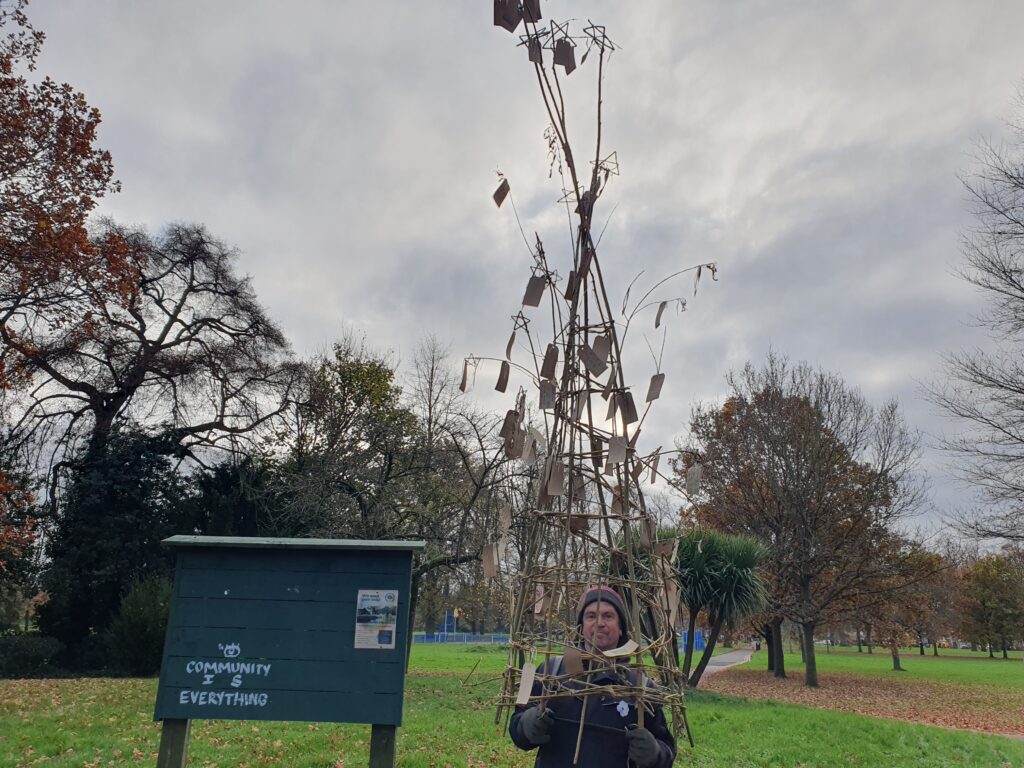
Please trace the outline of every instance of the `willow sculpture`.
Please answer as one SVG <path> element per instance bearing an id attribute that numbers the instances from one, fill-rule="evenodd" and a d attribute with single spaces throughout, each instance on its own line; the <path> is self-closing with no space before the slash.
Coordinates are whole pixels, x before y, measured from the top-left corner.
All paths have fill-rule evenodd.
<path id="1" fill-rule="evenodd" d="M 537 234 L 533 239 L 531 272 L 503 359 L 469 357 L 463 370 L 463 390 L 482 361 L 500 362 L 496 390 L 506 392 L 513 374 L 528 383 L 519 388 L 500 432 L 507 455 L 535 467 L 527 503 L 515 513 L 522 524 L 519 551 L 508 552 L 513 513 L 508 505 L 499 516 L 497 540 L 484 551 L 485 574 L 496 577 L 502 570 L 512 577 L 511 646 L 496 718 L 507 717 L 515 705 L 563 696 L 613 695 L 637 701 L 640 719 L 645 706 L 660 705 L 669 715 L 674 731 L 689 737 L 675 637 L 679 600 L 673 565 L 674 541 L 657 539 L 656 523 L 645 506 L 643 487 L 657 478 L 660 448 L 644 456 L 637 452 L 638 437 L 653 402 L 658 399 L 665 378 L 655 354 L 655 370 L 641 391 L 631 387 L 623 366 L 623 344 L 632 322 L 649 316 L 658 330 L 667 307 L 686 308 L 683 298 L 663 300 L 656 294 L 671 280 L 692 270 L 695 288 L 702 272 L 715 275 L 715 264 L 702 264 L 659 280 L 638 299 L 630 300 L 636 280 L 627 287 L 619 316 L 613 313 L 593 231 L 594 213 L 609 183 L 619 172 L 617 156 L 602 147 L 602 78 L 614 45 L 603 27 L 590 23 L 575 35 L 569 23 L 541 25 L 539 1 L 495 0 L 495 24 L 513 33 L 522 25 L 521 44 L 533 68 L 550 124 L 546 136 L 574 231 L 571 259 L 562 264 L 564 281 Z M 623 597 L 633 638 L 619 648 L 599 653 L 587 651 L 577 624 L 577 596 L 594 584 L 610 585 Z M 596 143 L 583 176 L 568 136 L 563 90 L 568 75 L 589 60 L 596 70 Z M 616 687 L 580 685 L 584 665 L 589 670 L 622 665 L 636 672 L 620 678 L 637 682 Z M 514 206 L 509 181 L 502 176 L 493 201 Z M 540 664 L 557 655 L 559 664 Z"/>

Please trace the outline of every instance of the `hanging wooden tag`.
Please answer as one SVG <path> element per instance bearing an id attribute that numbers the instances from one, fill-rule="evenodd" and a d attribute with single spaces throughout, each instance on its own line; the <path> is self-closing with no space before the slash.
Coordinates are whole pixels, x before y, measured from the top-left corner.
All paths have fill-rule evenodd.
<path id="1" fill-rule="evenodd" d="M 609 441 L 608 458 L 608 463 L 614 465 L 619 464 L 626 460 L 627 450 L 627 443 L 624 437 L 620 436 L 612 436 Z"/>
<path id="2" fill-rule="evenodd" d="M 527 662 L 523 664 L 520 682 L 516 700 L 516 704 L 522 706 L 528 703 L 531 694 L 536 672 L 536 666 L 531 662 Z"/>
<path id="3" fill-rule="evenodd" d="M 583 674 L 584 670 L 582 657 L 582 653 L 578 648 L 570 646 L 564 650 L 562 668 L 563 673 L 575 677 Z"/>
<path id="4" fill-rule="evenodd" d="M 579 357 L 590 374 L 595 377 L 601 375 L 607 368 L 607 364 L 601 359 L 598 356 L 590 346 L 583 344 L 580 348 Z"/>
<path id="5" fill-rule="evenodd" d="M 555 406 L 556 396 L 555 385 L 552 381 L 545 379 L 540 382 L 539 389 L 539 407 L 543 410 L 552 410 Z"/>
<path id="6" fill-rule="evenodd" d="M 618 394 L 617 398 L 619 402 L 619 409 L 623 418 L 624 424 L 628 425 L 638 421 L 638 415 L 631 392 L 627 391 Z"/>
<path id="7" fill-rule="evenodd" d="M 522 301 L 523 306 L 538 307 L 545 288 L 546 280 L 543 275 L 535 275 L 530 278 Z"/>
<path id="8" fill-rule="evenodd" d="M 498 380 L 495 386 L 495 390 L 501 392 L 506 392 L 508 381 L 510 373 L 510 365 L 508 361 L 502 361 Z"/>
<path id="9" fill-rule="evenodd" d="M 686 494 L 693 496 L 699 493 L 702 476 L 702 464 L 695 464 L 686 470 Z"/>
<path id="10" fill-rule="evenodd" d="M 651 402 L 659 398 L 664 383 L 665 377 L 665 373 L 660 373 L 652 376 L 646 398 L 646 402 Z"/>
<path id="11" fill-rule="evenodd" d="M 536 463 L 536 443 L 532 436 L 532 435 L 526 438 L 523 451 L 522 457 L 521 457 L 524 462 L 531 466 Z"/>
<path id="12" fill-rule="evenodd" d="M 624 644 L 617 648 L 602 652 L 603 656 L 614 658 L 632 655 L 640 647 L 634 640 L 629 640 Z"/>
<path id="13" fill-rule="evenodd" d="M 662 301 L 659 306 L 656 316 L 655 323 L 655 329 L 657 329 L 660 325 L 663 313 L 667 306 L 668 302 L 666 301 Z"/>
<path id="14" fill-rule="evenodd" d="M 571 532 L 575 534 L 585 533 L 589 528 L 589 520 L 585 517 L 581 515 L 570 515 L 568 519 L 568 527 Z"/>
<path id="15" fill-rule="evenodd" d="M 529 61 L 536 64 L 543 64 L 542 51 L 542 45 L 541 40 L 537 37 L 530 37 L 527 44 L 528 56 Z"/>
<path id="16" fill-rule="evenodd" d="M 578 285 L 575 271 L 570 271 L 566 283 L 564 295 L 565 300 L 571 304 L 576 297 Z"/>
<path id="17" fill-rule="evenodd" d="M 497 207 L 500 207 L 511 189 L 507 179 L 503 178 L 498 187 L 493 194 L 493 199 Z M 496 1 L 496 7 L 495 11 L 497 17 L 497 0 Z"/>
<path id="18" fill-rule="evenodd" d="M 533 608 L 533 611 L 535 615 L 543 614 L 546 607 L 547 599 L 543 585 L 537 584 L 535 587 L 535 600 Z"/>
<path id="19" fill-rule="evenodd" d="M 563 66 L 567 75 L 571 73 L 576 67 L 574 52 L 574 46 L 568 38 L 564 38 L 556 42 L 554 50 L 554 63 Z"/>
<path id="20" fill-rule="evenodd" d="M 565 465 L 557 461 L 552 464 L 546 490 L 549 496 L 560 496 L 564 495 L 565 491 L 564 485 L 565 481 Z"/>
<path id="21" fill-rule="evenodd" d="M 608 407 L 606 416 L 606 420 L 610 421 L 614 419 L 616 415 L 618 406 L 618 398 L 614 396 L 608 399 Z"/>
<path id="22" fill-rule="evenodd" d="M 574 417 L 576 421 L 580 421 L 582 418 L 587 404 L 589 400 L 589 390 L 585 390 L 577 394 L 577 396 Z"/>
<path id="23" fill-rule="evenodd" d="M 650 477 L 649 481 L 652 486 L 655 482 L 657 475 L 657 471 L 660 459 L 660 452 L 661 448 L 660 446 L 654 454 L 650 462 Z"/>
<path id="24" fill-rule="evenodd" d="M 498 434 L 503 439 L 508 437 L 514 430 L 518 421 L 518 414 L 513 410 L 508 410 L 502 426 Z"/>
<path id="25" fill-rule="evenodd" d="M 559 348 L 554 344 L 548 344 L 541 368 L 540 375 L 542 379 L 553 380 L 556 378 L 556 371 L 559 355 Z"/>
<path id="26" fill-rule="evenodd" d="M 495 578 L 498 574 L 498 546 L 496 542 L 492 542 L 485 545 L 483 552 L 483 572 L 485 578 Z"/>
<path id="27" fill-rule="evenodd" d="M 611 372 L 602 392 L 602 397 L 606 400 L 608 400 L 612 393 L 617 382 L 617 368 L 615 364 L 610 365 Z"/>

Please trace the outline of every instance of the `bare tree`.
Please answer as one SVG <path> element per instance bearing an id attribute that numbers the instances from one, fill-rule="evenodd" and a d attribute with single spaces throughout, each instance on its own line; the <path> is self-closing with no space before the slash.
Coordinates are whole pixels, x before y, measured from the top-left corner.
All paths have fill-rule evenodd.
<path id="1" fill-rule="evenodd" d="M 357 337 L 349 335 L 325 355 L 308 364 L 303 395 L 289 412 L 277 443 L 287 445 L 270 485 L 266 519 L 275 534 L 423 540 L 428 546 L 414 557 L 410 609 L 414 617 L 421 585 L 426 577 L 456 576 L 471 577 L 467 568 L 480 559 L 485 543 L 493 540 L 499 512 L 512 478 L 495 416 L 478 411 L 458 396 L 457 380 L 447 362 L 447 350 L 429 336 L 415 352 L 405 390 L 400 386 L 393 361 L 368 349 Z"/>
<path id="2" fill-rule="evenodd" d="M 93 237 L 98 240 L 116 238 L 125 244 L 132 275 L 127 295 L 111 295 L 104 281 L 77 277 L 61 288 L 55 285 L 51 300 L 79 319 L 75 324 L 46 322 L 40 315 L 12 308 L 0 328 L 2 350 L 30 377 L 17 430 L 51 446 L 55 471 L 66 465 L 69 455 L 96 456 L 102 454 L 118 424 L 139 424 L 159 438 L 167 453 L 198 456 L 196 449 L 240 440 L 279 413 L 288 397 L 293 373 L 284 336 L 259 305 L 248 279 L 234 275 L 235 252 L 197 226 L 172 225 L 159 238 L 106 223 Z"/>
<path id="3" fill-rule="evenodd" d="M 959 274 L 988 298 L 987 310 L 977 319 L 996 345 L 993 351 L 963 351 L 949 354 L 944 361 L 945 380 L 927 387 L 929 399 L 963 425 L 962 435 L 945 441 L 945 447 L 959 462 L 960 474 L 966 482 L 981 489 L 988 508 L 961 515 L 960 528 L 977 537 L 1024 541 L 1024 348 L 1024 123 L 1011 124 L 1012 138 L 1006 146 L 983 142 L 979 151 L 979 169 L 963 181 L 972 201 L 977 226 L 963 237 L 964 264 Z M 1024 88 L 1017 106 L 1024 111 Z"/>

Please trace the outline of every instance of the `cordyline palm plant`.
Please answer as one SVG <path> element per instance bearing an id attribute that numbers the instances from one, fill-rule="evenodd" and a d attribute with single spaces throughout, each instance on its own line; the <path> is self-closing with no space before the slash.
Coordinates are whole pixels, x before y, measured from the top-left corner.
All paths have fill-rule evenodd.
<path id="1" fill-rule="evenodd" d="M 713 655 L 714 649 L 723 626 L 754 614 L 763 606 L 766 589 L 757 569 L 765 554 L 764 546 L 750 537 L 724 534 L 713 529 L 699 526 L 682 533 L 677 551 L 677 565 L 682 603 L 688 611 L 688 626 L 682 670 L 691 687 L 696 687 Z M 697 616 L 702 611 L 706 612 L 710 625 L 703 654 L 696 668 L 691 672 Z"/>

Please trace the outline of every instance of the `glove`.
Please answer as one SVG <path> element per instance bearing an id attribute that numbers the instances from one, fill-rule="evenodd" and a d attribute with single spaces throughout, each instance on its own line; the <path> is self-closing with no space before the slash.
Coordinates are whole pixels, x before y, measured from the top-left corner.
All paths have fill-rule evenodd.
<path id="1" fill-rule="evenodd" d="M 628 747 L 628 757 L 636 764 L 637 768 L 655 768 L 661 757 L 661 750 L 659 744 L 651 732 L 644 728 L 638 727 L 627 731 L 626 736 Z"/>
<path id="2" fill-rule="evenodd" d="M 538 707 L 534 706 L 524 710 L 519 720 L 519 728 L 524 738 L 532 744 L 537 745 L 547 744 L 551 739 L 550 730 L 553 724 L 553 720 L 550 711 L 546 709 L 542 712 Z"/>

